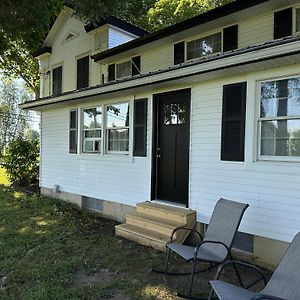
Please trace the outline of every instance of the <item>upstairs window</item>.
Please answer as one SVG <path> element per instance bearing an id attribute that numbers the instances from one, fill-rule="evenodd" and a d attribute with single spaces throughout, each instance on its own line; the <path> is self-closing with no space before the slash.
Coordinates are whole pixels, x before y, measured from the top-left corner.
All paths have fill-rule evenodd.
<path id="1" fill-rule="evenodd" d="M 107 113 L 106 119 L 107 119 L 106 129 L 107 137 L 107 152 L 109 153 L 113 152 L 124 153 L 128 153 L 129 149 L 129 102 L 124 102 L 126 103 L 122 103 L 111 105 L 107 105 L 106 109 Z"/>
<path id="2" fill-rule="evenodd" d="M 83 152 L 96 153 L 102 152 L 101 151 L 102 126 L 102 107 L 92 107 L 94 108 L 89 108 L 83 109 L 83 134 L 82 132 L 83 140 Z"/>
<path id="3" fill-rule="evenodd" d="M 219 52 L 221 52 L 222 48 L 222 41 L 221 36 L 222 38 L 221 32 L 214 34 L 198 39 L 188 42 L 187 43 L 187 60 L 193 59 L 205 56 L 211 54 Z"/>
<path id="4" fill-rule="evenodd" d="M 114 64 L 110 64 L 108 67 L 108 81 L 113 81 L 117 79 L 120 79 L 137 75 L 141 73 L 140 69 L 141 67 L 141 60 L 140 56 L 136 56 L 127 61 L 120 63 Z"/>
<path id="5" fill-rule="evenodd" d="M 54 96 L 60 95 L 62 92 L 62 66 L 55 68 L 52 71 L 52 92 Z"/>
<path id="6" fill-rule="evenodd" d="M 300 77 L 296 77 L 286 79 L 261 82 L 260 91 L 260 113 L 258 123 L 260 139 L 259 142 L 259 153 L 262 158 L 275 158 L 300 157 Z"/>
<path id="7" fill-rule="evenodd" d="M 127 77 L 131 76 L 131 61 L 127 61 L 122 63 L 116 64 L 116 78 L 118 79 Z"/>
<path id="8" fill-rule="evenodd" d="M 80 89 L 85 88 L 89 86 L 89 56 L 87 56 L 77 60 L 77 89 Z"/>

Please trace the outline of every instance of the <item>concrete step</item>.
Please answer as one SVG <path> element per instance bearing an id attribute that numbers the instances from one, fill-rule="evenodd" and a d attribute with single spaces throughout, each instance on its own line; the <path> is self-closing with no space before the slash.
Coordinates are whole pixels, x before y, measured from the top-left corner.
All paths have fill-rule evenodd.
<path id="1" fill-rule="evenodd" d="M 154 216 L 158 218 L 160 218 L 164 220 L 168 220 L 184 224 L 189 224 L 194 222 L 192 221 L 196 219 L 196 212 L 188 209 L 170 206 L 157 203 L 149 202 L 145 202 L 141 203 L 138 203 L 136 207 L 136 212 L 141 213 L 148 215 Z"/>
<path id="2" fill-rule="evenodd" d="M 166 244 L 169 240 L 170 236 L 161 234 L 151 230 L 142 228 L 141 227 L 129 224 L 123 224 L 115 226 L 116 234 L 117 235 L 125 238 L 143 245 L 152 247 L 153 248 L 161 251 L 165 251 L 165 246 Z"/>
<path id="3" fill-rule="evenodd" d="M 172 221 L 151 215 L 140 213 L 136 213 L 132 214 L 128 214 L 126 217 L 126 224 L 128 224 L 143 228 L 149 230 L 166 235 L 170 237 L 174 229 L 180 226 L 186 225 L 184 224 L 186 223 Z"/>

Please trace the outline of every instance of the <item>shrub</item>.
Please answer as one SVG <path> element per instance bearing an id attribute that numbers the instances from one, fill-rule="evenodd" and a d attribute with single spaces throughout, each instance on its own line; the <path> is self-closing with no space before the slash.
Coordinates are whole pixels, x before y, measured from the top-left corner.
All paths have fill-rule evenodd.
<path id="1" fill-rule="evenodd" d="M 26 140 L 19 138 L 12 141 L 8 146 L 3 157 L 4 167 L 6 171 L 11 182 L 15 185 L 22 186 L 35 185 L 38 183 L 39 171 L 39 140 Z"/>

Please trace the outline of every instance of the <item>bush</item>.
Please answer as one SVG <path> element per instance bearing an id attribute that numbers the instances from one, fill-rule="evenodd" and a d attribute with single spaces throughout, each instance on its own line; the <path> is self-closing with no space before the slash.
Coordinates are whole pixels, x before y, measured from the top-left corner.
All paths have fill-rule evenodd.
<path id="1" fill-rule="evenodd" d="M 14 185 L 23 186 L 35 185 L 38 183 L 39 173 L 39 140 L 34 140 L 32 141 L 19 138 L 12 141 L 8 146 L 2 159 L 4 163 L 4 167 L 7 173 L 10 180 Z"/>

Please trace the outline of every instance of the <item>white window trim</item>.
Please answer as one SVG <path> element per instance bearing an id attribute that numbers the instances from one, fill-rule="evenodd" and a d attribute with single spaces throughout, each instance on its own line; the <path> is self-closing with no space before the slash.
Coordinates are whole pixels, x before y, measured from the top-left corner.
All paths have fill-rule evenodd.
<path id="1" fill-rule="evenodd" d="M 220 28 L 222 29 L 215 31 L 208 34 L 202 35 L 195 38 L 190 39 L 186 40 L 185 41 L 185 61 L 188 62 L 195 60 L 200 59 L 204 57 L 207 57 L 218 54 L 222 52 L 223 52 L 223 44 L 224 28 Z M 188 52 L 187 45 L 190 41 L 191 42 L 210 36 L 217 34 L 220 33 L 221 35 L 221 51 L 217 52 L 216 52 L 202 56 L 189 59 L 187 57 L 187 50 Z"/>
<path id="2" fill-rule="evenodd" d="M 80 139 L 78 143 L 80 146 L 80 152 L 78 153 L 89 154 L 94 154 L 103 155 L 103 125 L 104 121 L 103 114 L 103 105 L 98 105 L 97 104 L 90 106 L 86 107 L 82 107 L 80 110 Z M 102 127 L 100 128 L 88 129 L 84 129 L 84 120 L 83 113 L 84 115 L 84 110 L 92 108 L 97 108 L 95 107 L 100 107 L 102 112 Z M 87 141 L 94 141 L 96 140 L 100 141 L 100 147 L 99 151 L 88 151 L 84 150 L 84 142 Z M 99 138 L 85 138 L 84 131 L 99 130 L 101 131 L 101 137 Z M 93 143 L 93 147 L 94 149 L 94 145 Z"/>
<path id="3" fill-rule="evenodd" d="M 78 108 L 78 124 L 79 128 L 78 131 L 77 154 L 88 157 L 88 156 L 96 154 L 98 158 L 99 157 L 118 157 L 116 156 L 123 157 L 121 156 L 133 158 L 133 104 L 133 100 L 126 100 L 122 101 L 115 102 L 102 104 L 101 105 L 97 104 L 91 105 L 84 107 Z M 107 113 L 106 109 L 108 105 L 116 105 L 123 103 L 128 103 L 129 107 L 129 126 L 123 127 L 115 127 L 118 128 L 129 128 L 129 151 L 108 151 L 108 139 L 107 130 L 110 129 L 107 125 Z M 84 151 L 84 141 L 90 139 L 84 137 L 84 130 L 83 128 L 84 124 L 83 111 L 90 108 L 94 108 L 96 107 L 101 107 L 102 111 L 102 127 L 94 130 L 101 130 L 101 138 L 89 138 L 92 140 L 101 139 L 100 148 L 100 152 Z"/>
<path id="4" fill-rule="evenodd" d="M 300 5 L 297 5 L 293 7 L 292 18 L 292 34 L 300 34 L 300 30 L 297 31 L 296 29 L 298 28 L 296 28 L 297 22 L 297 15 L 296 13 L 297 9 L 300 9 Z"/>
<path id="5" fill-rule="evenodd" d="M 257 91 L 256 95 L 257 101 L 256 100 L 257 105 L 256 114 L 256 133 L 257 131 L 256 138 L 256 145 L 257 143 L 256 152 L 256 156 L 258 161 L 263 161 L 286 162 L 300 162 L 300 155 L 299 157 L 295 156 L 279 156 L 261 155 L 261 125 L 262 121 L 275 120 L 287 120 L 300 119 L 300 115 L 281 117 L 270 117 L 262 118 L 260 117 L 261 91 L 261 83 L 264 82 L 268 82 L 277 81 L 294 78 L 299 77 L 300 77 L 300 74 L 293 74 L 285 76 L 269 78 L 267 79 L 260 79 L 257 83 Z"/>
<path id="6" fill-rule="evenodd" d="M 105 118 L 104 126 L 103 127 L 105 131 L 104 136 L 105 134 L 104 140 L 105 138 L 105 146 L 104 144 L 105 149 L 104 149 L 103 153 L 109 155 L 109 154 L 114 155 L 130 155 L 128 154 L 132 153 L 132 145 L 131 141 L 132 139 L 131 128 L 133 128 L 132 123 L 131 125 L 132 114 L 131 110 L 132 104 L 131 106 L 131 101 L 127 100 L 129 101 L 121 101 L 114 103 L 105 104 L 104 106 Z M 110 105 L 115 105 L 122 104 L 124 103 L 128 103 L 129 107 L 129 126 L 115 127 L 108 127 L 107 124 L 107 106 Z M 107 131 L 110 129 L 126 129 L 124 128 L 128 129 L 129 133 L 129 142 L 128 151 L 109 151 L 108 148 L 108 136 Z"/>

